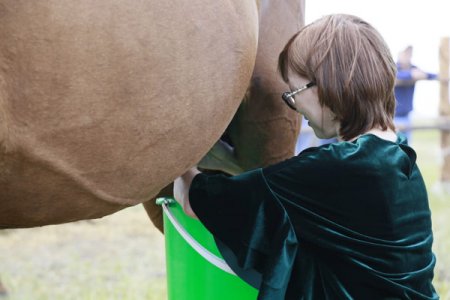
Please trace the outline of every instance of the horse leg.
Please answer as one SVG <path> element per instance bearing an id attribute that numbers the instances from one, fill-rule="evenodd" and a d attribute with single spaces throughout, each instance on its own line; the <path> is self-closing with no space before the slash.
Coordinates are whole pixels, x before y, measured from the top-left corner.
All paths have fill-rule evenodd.
<path id="1" fill-rule="evenodd" d="M 155 202 L 156 199 L 160 197 L 173 197 L 173 183 L 171 183 L 165 187 L 153 198 L 149 201 L 143 203 L 143 205 L 150 219 L 156 228 L 162 233 L 164 233 L 163 220 L 163 212 L 161 206 L 157 205 Z"/>
<path id="2" fill-rule="evenodd" d="M 250 86 L 247 92 L 246 98 L 240 107 L 228 129 L 228 133 L 235 150 L 236 158 L 240 165 L 246 170 L 268 165 L 284 160 L 293 156 L 296 142 L 300 127 L 300 116 L 288 108 L 281 99 L 281 94 L 289 88 L 278 73 L 277 68 L 278 57 L 289 38 L 304 25 L 305 1 L 301 0 L 278 1 L 270 0 L 261 0 L 259 8 L 259 38 L 256 62 Z"/>

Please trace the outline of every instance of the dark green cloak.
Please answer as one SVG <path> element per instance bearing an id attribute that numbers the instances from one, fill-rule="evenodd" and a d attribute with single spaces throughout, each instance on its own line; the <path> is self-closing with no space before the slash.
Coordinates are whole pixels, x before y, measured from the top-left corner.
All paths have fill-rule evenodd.
<path id="1" fill-rule="evenodd" d="M 435 257 L 432 252 L 432 240 L 431 217 L 425 185 L 416 163 L 416 154 L 405 142 L 401 135 L 395 144 L 368 133 L 352 142 L 341 142 L 305 150 L 298 156 L 267 168 L 254 170 L 234 177 L 200 174 L 195 177 L 190 190 L 190 199 L 193 210 L 206 227 L 232 256 L 233 264 L 238 274 L 247 272 L 257 274 L 258 299 L 439 299 L 432 285 Z"/>

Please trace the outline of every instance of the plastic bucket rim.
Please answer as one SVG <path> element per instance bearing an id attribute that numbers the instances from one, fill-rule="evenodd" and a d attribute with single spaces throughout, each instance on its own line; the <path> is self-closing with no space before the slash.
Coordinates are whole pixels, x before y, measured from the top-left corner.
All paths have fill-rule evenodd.
<path id="1" fill-rule="evenodd" d="M 234 271 L 230 267 L 225 260 L 219 257 L 212 253 L 200 244 L 196 239 L 192 237 L 186 229 L 181 225 L 173 214 L 170 210 L 170 204 L 174 202 L 174 200 L 169 198 L 165 198 L 161 201 L 161 205 L 165 214 L 178 233 L 185 241 L 189 245 L 202 257 L 211 264 L 225 272 L 238 277 Z"/>

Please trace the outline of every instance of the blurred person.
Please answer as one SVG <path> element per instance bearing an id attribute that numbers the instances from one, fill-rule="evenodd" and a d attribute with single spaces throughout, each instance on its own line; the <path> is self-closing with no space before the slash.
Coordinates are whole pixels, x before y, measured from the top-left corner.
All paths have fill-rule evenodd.
<path id="1" fill-rule="evenodd" d="M 399 53 L 397 63 L 397 73 L 395 86 L 396 108 L 394 121 L 399 131 L 403 132 L 406 136 L 409 143 L 411 142 L 411 129 L 410 131 L 411 123 L 410 114 L 413 110 L 413 101 L 416 82 L 420 80 L 438 80 L 438 74 L 430 73 L 424 71 L 412 64 L 413 46 L 407 46 L 404 50 Z"/>

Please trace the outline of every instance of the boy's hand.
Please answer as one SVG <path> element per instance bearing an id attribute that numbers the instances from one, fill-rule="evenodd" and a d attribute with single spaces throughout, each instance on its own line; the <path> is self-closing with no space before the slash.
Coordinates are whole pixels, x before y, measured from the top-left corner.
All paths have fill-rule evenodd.
<path id="1" fill-rule="evenodd" d="M 173 194 L 175 199 L 182 207 L 185 213 L 190 217 L 198 219 L 191 207 L 189 200 L 189 190 L 194 177 L 200 173 L 196 167 L 190 169 L 184 174 L 177 178 L 174 182 L 174 189 Z"/>

